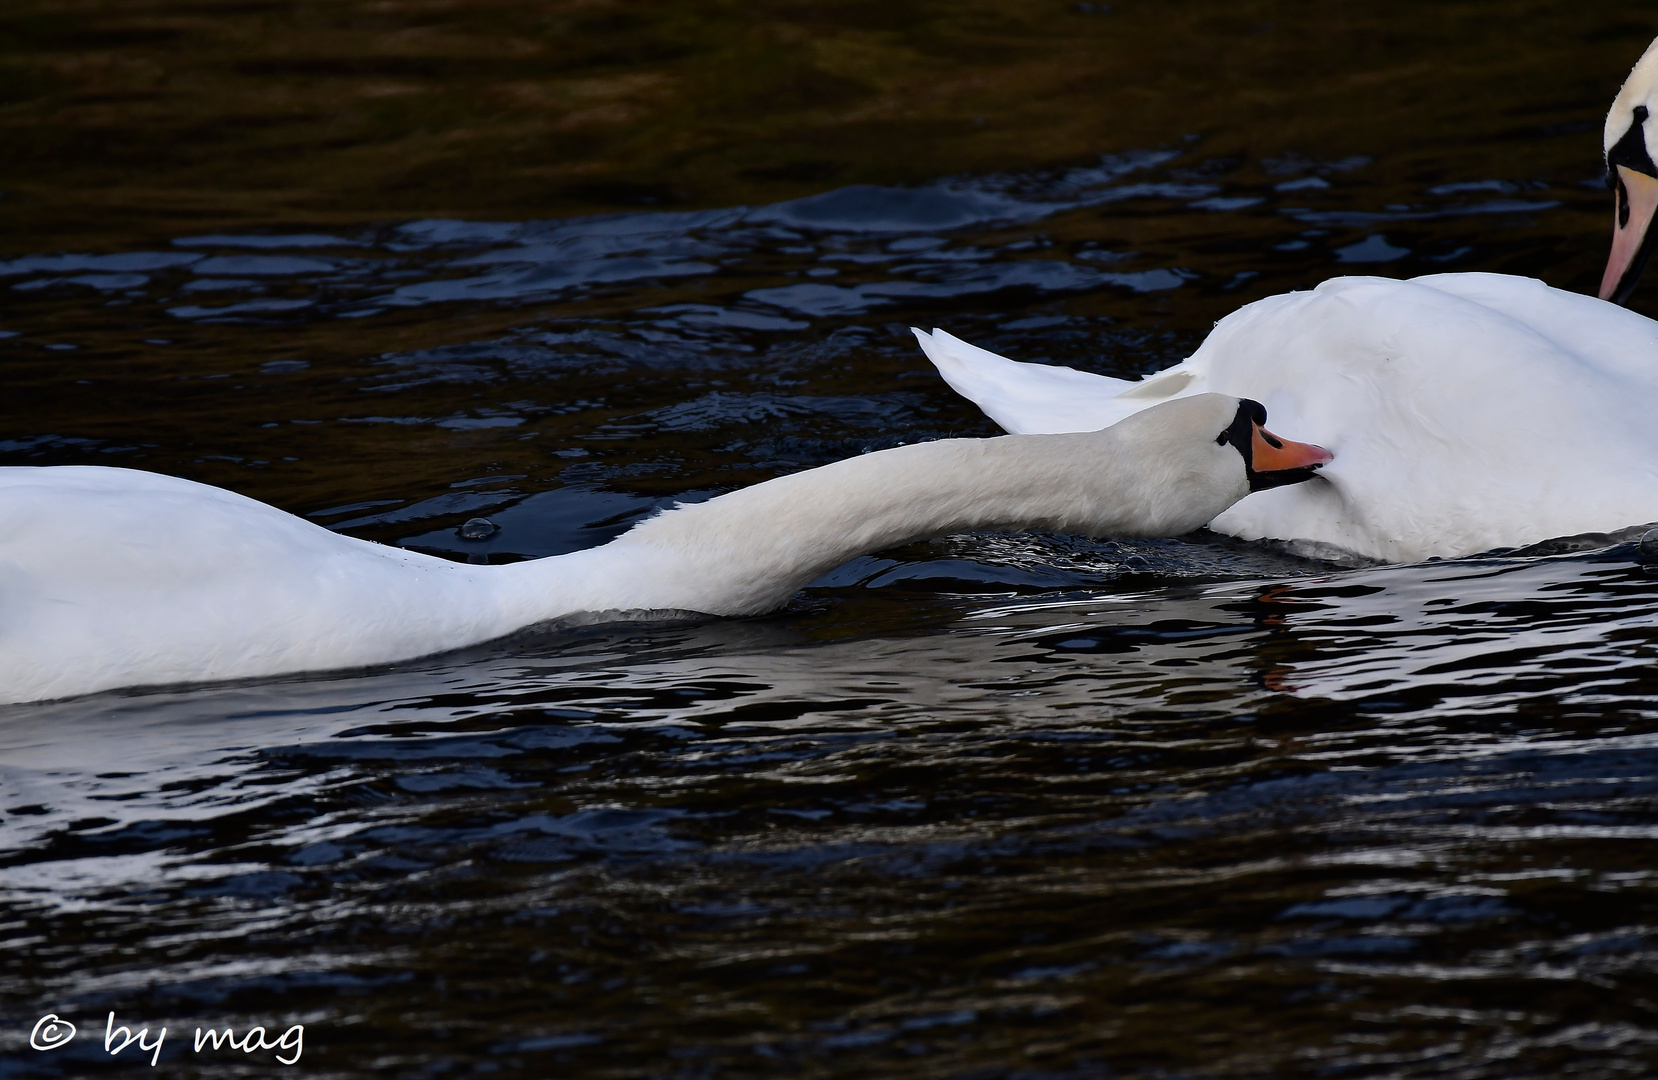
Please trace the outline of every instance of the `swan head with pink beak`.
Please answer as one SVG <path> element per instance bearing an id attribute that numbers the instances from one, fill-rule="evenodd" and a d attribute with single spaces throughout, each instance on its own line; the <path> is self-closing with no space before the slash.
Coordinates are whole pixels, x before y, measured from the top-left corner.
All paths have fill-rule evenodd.
<path id="1" fill-rule="evenodd" d="M 1614 227 L 1612 247 L 1598 295 L 1621 305 L 1628 302 L 1658 240 L 1658 231 L 1652 228 L 1658 205 L 1658 100 L 1658 40 L 1654 41 L 1635 65 L 1613 103 L 1605 124 L 1603 143 L 1607 183 L 1615 195 Z"/>

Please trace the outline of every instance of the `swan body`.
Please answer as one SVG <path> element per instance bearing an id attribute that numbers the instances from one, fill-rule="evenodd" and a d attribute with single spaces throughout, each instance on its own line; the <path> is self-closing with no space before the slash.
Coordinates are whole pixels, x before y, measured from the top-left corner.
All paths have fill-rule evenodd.
<path id="1" fill-rule="evenodd" d="M 1536 280 L 1466 272 L 1403 281 L 1359 277 L 1331 279 L 1313 290 L 1269 297 L 1226 316 L 1189 359 L 1137 383 L 1005 359 L 937 331 L 916 336 L 948 383 L 1010 432 L 1058 432 L 1110 424 L 1149 406 L 1190 394 L 1218 392 L 1256 397 L 1283 424 L 1332 450 L 1336 458 L 1313 483 L 1255 493 L 1216 517 L 1211 527 L 1239 537 L 1311 541 L 1390 563 L 1456 556 L 1581 533 L 1605 532 L 1658 519 L 1658 323 L 1604 301 L 1551 288 Z"/>
<path id="2" fill-rule="evenodd" d="M 0 702 L 32 701 L 127 686 L 259 676 L 383 663 L 484 642 L 529 625 L 587 612 L 670 610 L 723 615 L 756 614 L 783 605 L 796 590 L 849 558 L 913 539 L 955 530 L 1032 527 L 1104 535 L 1175 535 L 1193 530 L 1262 482 L 1262 461 L 1225 436 L 1246 420 L 1260 441 L 1259 404 L 1208 394 L 1170 404 L 1099 432 L 929 442 L 868 454 L 662 513 L 601 548 L 503 566 L 462 564 L 347 537 L 233 492 L 158 474 L 106 467 L 0 467 Z M 1329 456 L 1324 451 L 1289 442 L 1279 476 L 1298 481 Z"/>

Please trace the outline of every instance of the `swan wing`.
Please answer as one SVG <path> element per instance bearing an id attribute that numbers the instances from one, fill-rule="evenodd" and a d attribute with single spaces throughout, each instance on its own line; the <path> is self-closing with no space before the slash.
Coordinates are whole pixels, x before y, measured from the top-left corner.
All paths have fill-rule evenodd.
<path id="1" fill-rule="evenodd" d="M 939 329 L 928 332 L 912 327 L 921 348 L 951 388 L 975 404 L 1006 431 L 1015 434 L 1046 434 L 1100 430 L 1162 398 L 1125 403 L 1116 399 L 1139 384 L 1060 366 L 1017 362 L 971 344 Z"/>

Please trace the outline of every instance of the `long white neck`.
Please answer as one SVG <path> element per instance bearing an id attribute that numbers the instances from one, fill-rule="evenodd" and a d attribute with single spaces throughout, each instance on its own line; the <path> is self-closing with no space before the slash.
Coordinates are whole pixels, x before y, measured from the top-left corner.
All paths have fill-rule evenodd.
<path id="1" fill-rule="evenodd" d="M 1042 529 L 1098 535 L 1175 535 L 1197 529 L 1248 490 L 1241 463 L 1233 472 L 1198 466 L 1190 454 L 1166 453 L 1114 427 L 1100 432 L 937 441 L 881 451 L 779 479 L 659 515 L 602 548 L 502 568 L 503 583 L 522 604 L 517 616 L 529 623 L 583 610 L 674 609 L 721 615 L 752 615 L 778 607 L 805 584 L 854 557 L 941 533 L 982 529 Z"/>

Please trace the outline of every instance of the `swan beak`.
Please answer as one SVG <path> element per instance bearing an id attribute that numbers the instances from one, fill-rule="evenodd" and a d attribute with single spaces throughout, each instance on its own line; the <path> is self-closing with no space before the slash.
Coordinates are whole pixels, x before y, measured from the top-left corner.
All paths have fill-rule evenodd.
<path id="1" fill-rule="evenodd" d="M 1311 479 L 1321 466 L 1333 460 L 1334 455 L 1323 447 L 1286 440 L 1276 436 L 1256 422 L 1253 427 L 1250 468 L 1250 490 L 1257 491 L 1304 482 Z"/>
<path id="2" fill-rule="evenodd" d="M 1649 230 L 1658 206 L 1658 179 L 1623 165 L 1616 165 L 1615 208 L 1613 243 L 1598 295 L 1601 299 L 1624 305 L 1634 290 L 1651 252 L 1647 243 Z"/>
<path id="3" fill-rule="evenodd" d="M 1330 451 L 1316 445 L 1286 440 L 1276 436 L 1257 423 L 1254 427 L 1252 450 L 1252 465 L 1255 471 L 1262 473 L 1292 470 L 1310 470 L 1332 461 L 1334 456 Z"/>

